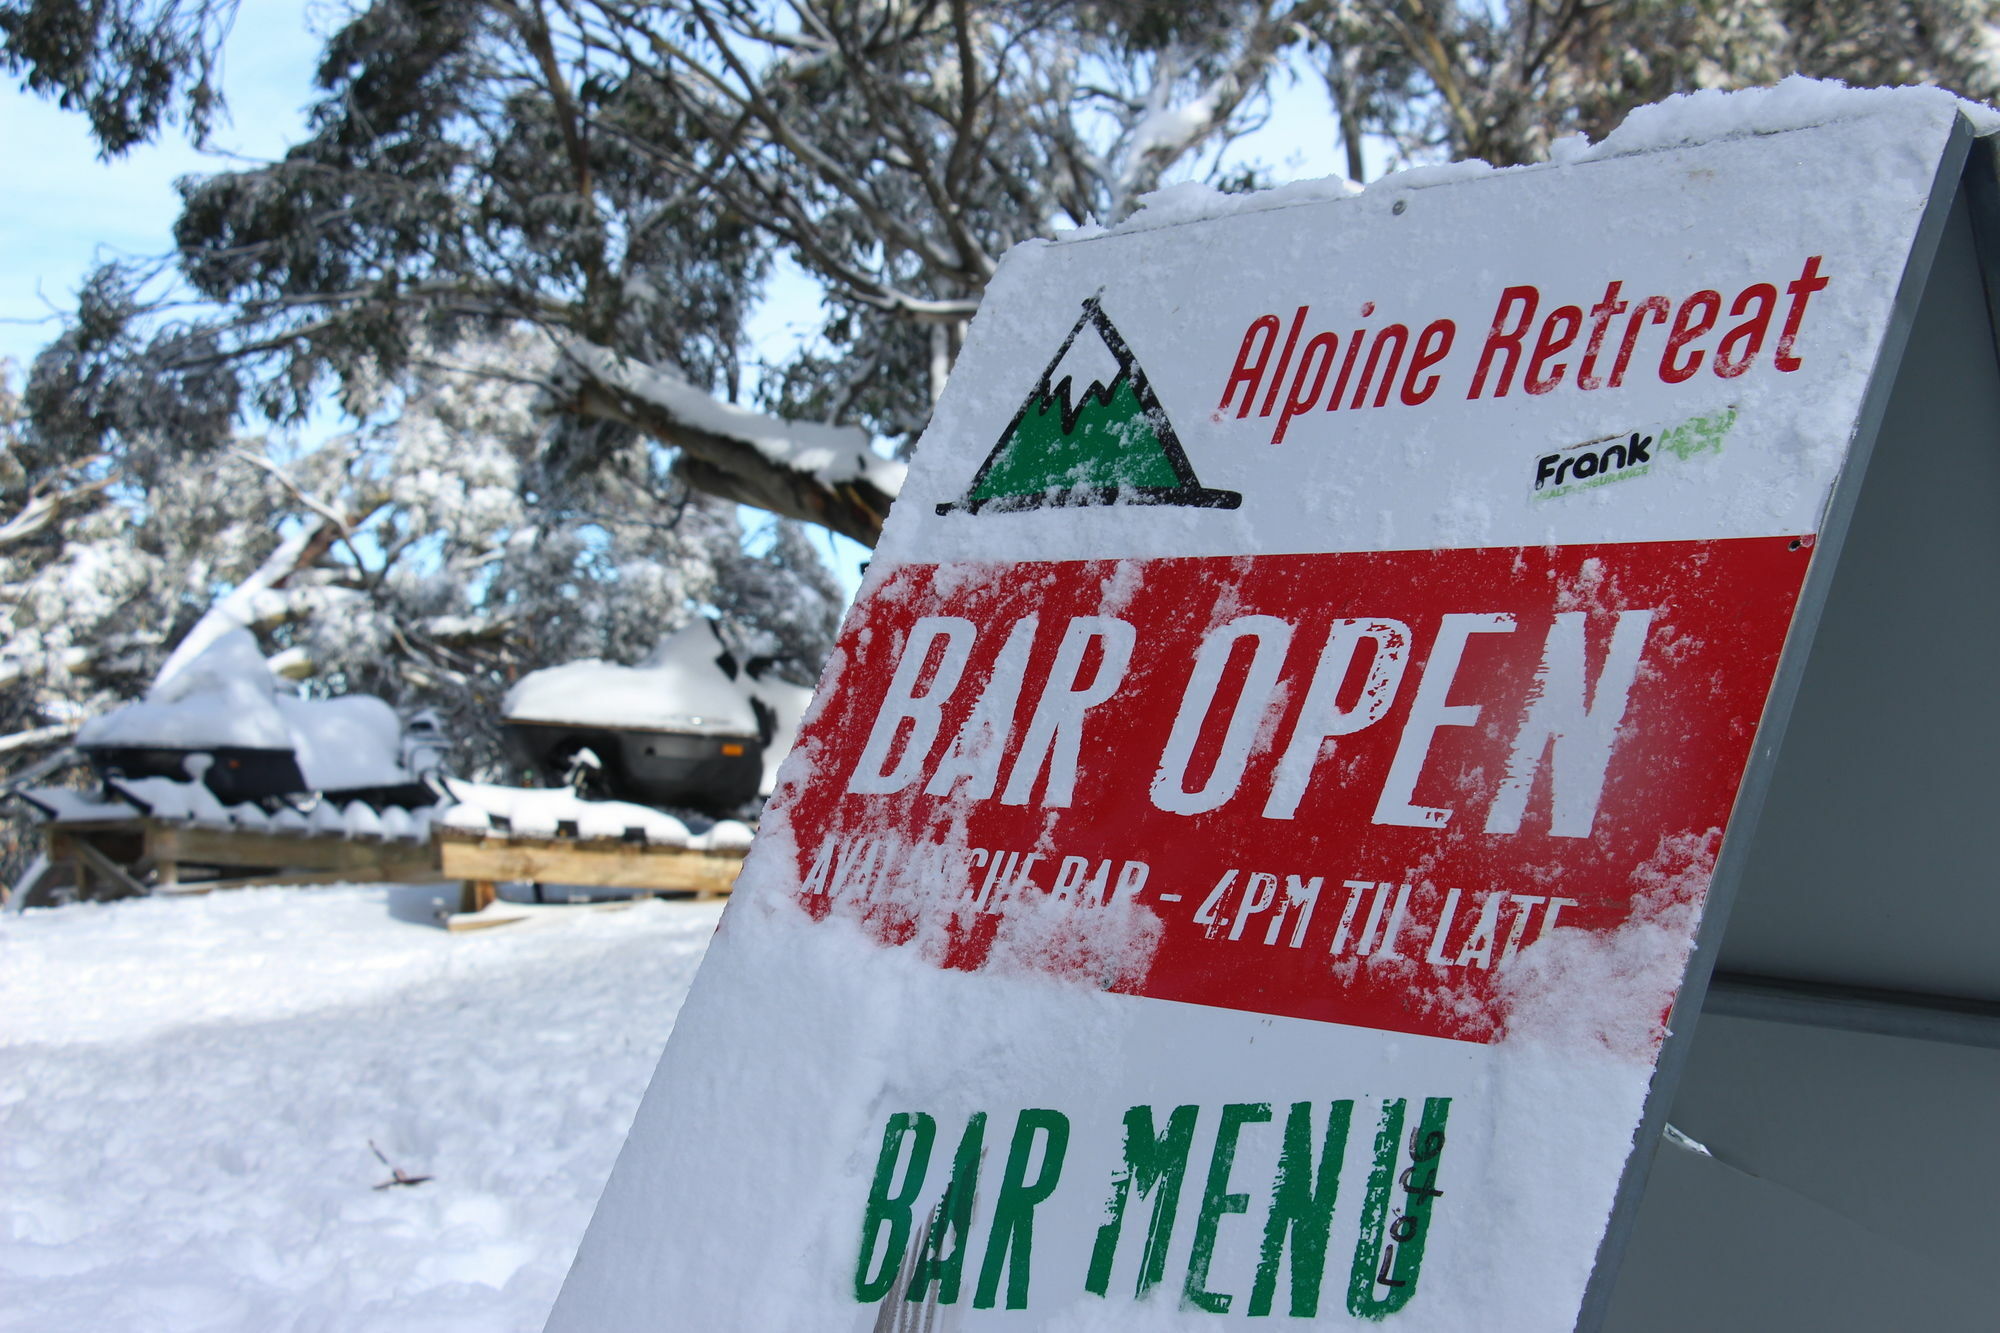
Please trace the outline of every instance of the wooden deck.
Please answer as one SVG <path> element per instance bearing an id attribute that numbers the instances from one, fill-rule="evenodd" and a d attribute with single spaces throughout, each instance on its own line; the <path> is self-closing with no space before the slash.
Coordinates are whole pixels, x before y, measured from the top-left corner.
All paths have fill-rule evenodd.
<path id="1" fill-rule="evenodd" d="M 475 832 L 434 826 L 430 841 L 319 833 L 224 828 L 145 817 L 44 824 L 45 852 L 36 869 L 1 900 L 14 910 L 74 900 L 102 900 L 153 894 L 187 894 L 242 887 L 339 882 L 462 883 L 460 912 L 444 923 L 460 930 L 523 919 L 541 912 L 491 912 L 499 882 L 556 886 L 542 903 L 527 905 L 546 910 L 576 897 L 596 900 L 589 890 L 612 890 L 633 898 L 682 893 L 704 898 L 730 893 L 743 859 L 743 850 L 705 851 L 613 838 L 543 837 Z"/>
<path id="2" fill-rule="evenodd" d="M 151 894 L 190 893 L 254 886 L 340 881 L 430 883 L 443 879 L 434 849 L 427 843 L 404 840 L 216 828 L 143 817 L 44 824 L 45 851 L 39 870 L 11 889 L 15 909 L 52 904 L 66 895 L 85 902 Z"/>
<path id="3" fill-rule="evenodd" d="M 487 834 L 439 827 L 433 834 L 443 878 L 466 884 L 463 913 L 477 913 L 493 902 L 497 883 L 512 881 L 626 890 L 640 896 L 663 892 L 681 892 L 707 897 L 730 893 L 744 857 L 742 850 L 704 851 L 609 838 L 554 838 Z"/>
<path id="4" fill-rule="evenodd" d="M 435 849 L 428 843 L 406 839 L 234 830 L 146 820 L 146 852 L 158 869 L 160 891 L 196 892 L 257 884 L 354 881 L 369 882 L 432 883 L 449 877 L 440 872 Z M 186 880 L 180 868 L 190 865 L 221 870 L 254 870 L 255 874 Z"/>

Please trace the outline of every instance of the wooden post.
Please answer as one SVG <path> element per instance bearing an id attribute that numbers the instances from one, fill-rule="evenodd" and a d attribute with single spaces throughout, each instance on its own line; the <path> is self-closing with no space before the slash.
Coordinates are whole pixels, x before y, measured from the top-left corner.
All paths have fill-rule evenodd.
<path id="1" fill-rule="evenodd" d="M 462 881 L 462 891 L 460 911 L 466 913 L 478 912 L 489 906 L 496 899 L 496 885 L 494 881 L 482 879 Z"/>
<path id="2" fill-rule="evenodd" d="M 86 866 L 113 889 L 122 891 L 122 896 L 146 896 L 149 892 L 146 886 L 134 878 L 113 859 L 83 836 L 74 836 L 70 843 L 77 858 L 80 880 Z"/>
<path id="3" fill-rule="evenodd" d="M 179 888 L 179 841 L 173 828 L 150 820 L 144 824 L 144 851 L 153 858 L 157 870 L 156 879 L 159 890 L 165 892 L 176 892 Z"/>

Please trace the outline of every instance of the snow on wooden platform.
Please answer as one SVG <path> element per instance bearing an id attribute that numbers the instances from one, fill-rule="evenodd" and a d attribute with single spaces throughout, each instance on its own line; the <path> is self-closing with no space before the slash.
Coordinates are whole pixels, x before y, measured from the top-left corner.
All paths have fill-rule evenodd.
<path id="1" fill-rule="evenodd" d="M 749 847 L 753 835 L 750 826 L 738 820 L 708 821 L 696 815 L 678 816 L 630 802 L 584 800 L 567 790 L 527 789 L 448 779 L 445 784 L 455 803 L 441 816 L 441 826 L 455 833 L 522 838 L 565 838 L 587 840 L 609 840 L 706 852 L 731 852 L 740 857 Z"/>
<path id="2" fill-rule="evenodd" d="M 118 778 L 106 780 L 104 793 L 61 788 L 29 788 L 18 793 L 49 823 L 59 825 L 106 824 L 143 819 L 221 830 L 245 830 L 266 833 L 388 839 L 420 843 L 429 841 L 432 807 L 390 807 L 379 812 L 359 800 L 342 805 L 322 797 L 303 809 L 286 804 L 274 813 L 250 802 L 225 806 L 203 783 L 153 777 L 136 779 Z"/>
<path id="3" fill-rule="evenodd" d="M 706 896 L 729 892 L 754 834 L 744 822 L 675 815 L 631 803 L 586 801 L 565 790 L 535 790 L 447 780 L 451 803 L 441 808 L 375 810 L 357 801 L 343 808 L 328 800 L 271 812 L 251 803 L 226 807 L 198 782 L 112 779 L 102 793 L 37 788 L 22 794 L 43 817 L 47 854 L 9 896 L 14 908 L 51 903 L 70 885 L 79 899 L 199 892 L 282 882 L 390 881 L 415 884 L 462 881 L 461 913 L 475 913 L 493 901 L 503 881 L 553 886 L 551 900 L 600 896 L 584 890 L 605 890 L 637 896 L 674 891 Z M 189 865 L 215 872 L 210 878 L 184 878 Z"/>

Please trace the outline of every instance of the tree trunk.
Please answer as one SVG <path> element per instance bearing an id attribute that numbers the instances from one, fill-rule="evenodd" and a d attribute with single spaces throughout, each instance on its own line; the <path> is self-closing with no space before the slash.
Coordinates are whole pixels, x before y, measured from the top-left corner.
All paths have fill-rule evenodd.
<path id="1" fill-rule="evenodd" d="M 692 488 L 732 501 L 828 528 L 870 548 L 876 544 L 902 474 L 902 465 L 875 455 L 860 428 L 791 422 L 720 403 L 665 369 L 637 364 L 599 347 L 572 343 L 561 360 L 552 394 L 561 410 L 592 418 L 619 422 L 680 451 L 674 472 Z"/>

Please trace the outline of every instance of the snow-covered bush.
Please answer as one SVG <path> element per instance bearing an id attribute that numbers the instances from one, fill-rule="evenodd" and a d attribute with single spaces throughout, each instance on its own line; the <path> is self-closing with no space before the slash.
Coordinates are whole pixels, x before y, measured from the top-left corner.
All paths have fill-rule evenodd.
<path id="1" fill-rule="evenodd" d="M 243 437 L 220 449 L 162 452 L 138 467 L 129 457 L 50 458 L 20 426 L 16 398 L 0 391 L 0 776 L 64 743 L 80 722 L 144 695 L 156 677 L 237 630 L 251 633 L 273 669 L 310 697 L 377 694 L 403 711 L 436 708 L 455 742 L 454 768 L 470 777 L 513 777 L 499 742 L 500 697 L 523 672 L 581 657 L 637 662 L 662 636 L 705 608 L 725 615 L 741 655 L 775 659 L 780 674 L 809 683 L 830 643 L 843 597 L 809 541 L 791 525 L 747 534 L 733 505 L 689 492 L 635 439 L 616 469 L 558 477 L 545 465 L 545 429 L 529 379 L 547 345 L 521 332 L 461 352 L 384 394 L 383 407 L 363 429 L 300 446 Z M 21 861 L 19 828 L 0 835 L 0 874 Z"/>

